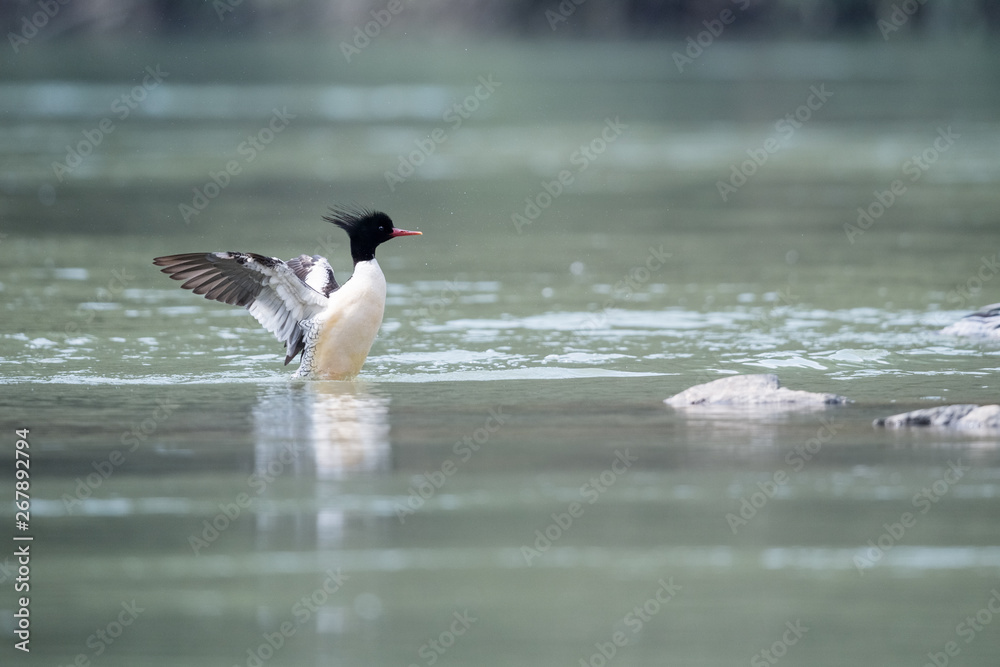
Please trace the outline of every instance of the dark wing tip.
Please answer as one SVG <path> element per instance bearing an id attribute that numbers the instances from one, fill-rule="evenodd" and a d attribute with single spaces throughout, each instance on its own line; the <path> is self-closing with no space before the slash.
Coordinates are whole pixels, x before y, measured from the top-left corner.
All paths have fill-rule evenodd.
<path id="1" fill-rule="evenodd" d="M 213 253 L 185 253 L 173 255 L 157 257 L 153 259 L 153 264 L 160 267 L 162 272 L 174 277 L 174 274 L 199 265 L 203 265 L 210 261 L 210 258 Z"/>
<path id="2" fill-rule="evenodd" d="M 194 257 L 204 257 L 204 254 L 197 254 L 188 253 L 184 254 L 180 254 L 157 257 L 153 259 L 153 264 L 157 266 L 166 267 L 174 265 L 181 262 L 185 262 Z"/>
<path id="3" fill-rule="evenodd" d="M 158 257 L 154 258 L 153 263 L 158 266 L 167 266 L 196 261 L 207 261 L 213 258 L 219 258 L 223 256 L 227 256 L 234 255 L 238 253 L 195 252 L 197 253 L 184 253 Z"/>

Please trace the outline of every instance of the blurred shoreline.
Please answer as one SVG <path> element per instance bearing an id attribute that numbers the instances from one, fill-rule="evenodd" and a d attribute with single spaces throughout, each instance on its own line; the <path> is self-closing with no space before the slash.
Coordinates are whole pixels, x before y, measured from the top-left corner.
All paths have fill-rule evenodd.
<path id="1" fill-rule="evenodd" d="M 429 81 L 464 83 L 471 74 L 495 70 L 501 63 L 508 76 L 527 81 L 560 81 L 570 83 L 593 81 L 688 83 L 692 81 L 736 82 L 811 79 L 886 82 L 913 80 L 944 84 L 955 81 L 976 81 L 979 89 L 992 92 L 996 87 L 989 85 L 1000 65 L 1000 48 L 990 41 L 906 40 L 885 44 L 880 41 L 846 39 L 829 41 L 720 39 L 705 47 L 692 63 L 677 64 L 677 57 L 690 53 L 684 40 L 523 40 L 500 37 L 427 40 L 407 35 L 374 40 L 364 52 L 347 62 L 338 39 L 317 37 L 266 39 L 226 39 L 207 35 L 183 39 L 114 37 L 101 39 L 75 38 L 36 44 L 0 67 L 0 81 L 62 80 L 135 82 L 146 65 L 158 64 L 170 72 L 171 82 L 214 83 L 237 80 L 240 84 L 334 82 L 371 84 L 380 82 Z"/>
<path id="2" fill-rule="evenodd" d="M 30 39 L 33 28 L 48 33 L 49 38 L 64 36 L 95 36 L 102 39 L 129 34 L 183 36 L 214 34 L 239 37 L 256 36 L 265 38 L 350 33 L 357 27 L 375 34 L 383 29 L 421 34 L 482 36 L 643 39 L 678 38 L 706 29 L 765 40 L 787 38 L 812 39 L 886 37 L 913 34 L 923 37 L 981 36 L 996 33 L 1000 25 L 1000 8 L 988 0 L 960 1 L 895 0 L 817 0 L 791 3 L 778 0 L 628 0 L 519 0 L 510 3 L 493 0 L 360 0 L 279 2 L 275 0 L 210 0 L 179 2 L 148 0 L 22 0 L 0 4 L 0 26 Z"/>

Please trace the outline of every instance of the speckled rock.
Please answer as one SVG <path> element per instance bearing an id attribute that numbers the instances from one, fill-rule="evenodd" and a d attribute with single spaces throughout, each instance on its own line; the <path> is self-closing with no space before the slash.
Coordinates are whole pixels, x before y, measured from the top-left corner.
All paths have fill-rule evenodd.
<path id="1" fill-rule="evenodd" d="M 845 404 L 850 401 L 845 397 L 830 393 L 815 393 L 781 387 L 778 376 L 774 374 L 760 374 L 758 375 L 739 375 L 727 377 L 703 384 L 697 385 L 666 399 L 665 403 L 673 407 L 698 406 L 761 406 L 802 407 Z"/>
<path id="2" fill-rule="evenodd" d="M 1000 429 L 1000 405 L 993 404 L 980 406 L 973 404 L 956 404 L 924 409 L 920 409 L 874 420 L 874 425 L 890 428 L 901 428 L 913 426 L 928 426 L 964 430 L 989 429 Z"/>

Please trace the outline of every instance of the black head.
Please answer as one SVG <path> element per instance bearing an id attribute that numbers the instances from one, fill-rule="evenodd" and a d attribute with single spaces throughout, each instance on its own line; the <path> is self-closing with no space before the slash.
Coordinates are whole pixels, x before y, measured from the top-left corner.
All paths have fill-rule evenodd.
<path id="1" fill-rule="evenodd" d="M 381 212 L 362 208 L 335 207 L 323 219 L 336 225 L 344 230 L 350 238 L 352 258 L 355 263 L 374 259 L 376 247 L 382 243 L 398 236 L 415 235 L 423 234 L 418 231 L 411 231 L 395 228 L 389 216 Z"/>

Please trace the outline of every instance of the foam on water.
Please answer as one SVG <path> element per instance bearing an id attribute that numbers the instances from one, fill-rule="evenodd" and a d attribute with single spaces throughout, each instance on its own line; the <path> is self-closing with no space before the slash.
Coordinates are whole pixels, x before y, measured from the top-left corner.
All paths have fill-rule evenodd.
<path id="1" fill-rule="evenodd" d="M 833 310 L 745 305 L 726 310 L 702 311 L 677 308 L 654 310 L 614 308 L 599 312 L 551 311 L 523 316 L 387 319 L 361 376 L 374 381 L 423 382 L 467 380 L 646 376 L 709 368 L 733 372 L 788 369 L 820 373 L 839 380 L 901 376 L 945 376 L 976 377 L 996 371 L 997 363 L 981 364 L 982 355 L 1000 356 L 998 346 L 940 335 L 939 326 L 962 315 L 959 311 L 923 313 L 871 308 Z M 111 326 L 131 334 L 107 336 L 105 330 L 35 336 L 5 334 L 0 340 L 0 367 L 18 368 L 18 373 L 5 373 L 0 383 L 13 384 L 28 382 L 99 384 L 265 381 L 291 375 L 281 364 L 279 345 L 240 310 L 213 308 L 210 304 L 156 305 L 184 293 L 139 290 L 130 299 L 154 305 L 160 323 L 170 325 L 170 332 L 154 334 L 153 323 Z M 494 299 L 500 284 L 492 281 L 466 281 L 472 302 Z M 128 313 L 95 302 L 95 310 L 107 318 L 127 318 Z M 449 289 L 447 281 L 425 281 L 419 285 L 426 293 Z M 201 321 L 207 316 L 222 324 L 207 326 Z M 58 374 L 49 371 L 54 365 L 66 367 Z"/>

